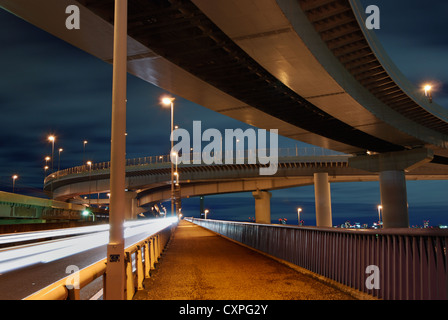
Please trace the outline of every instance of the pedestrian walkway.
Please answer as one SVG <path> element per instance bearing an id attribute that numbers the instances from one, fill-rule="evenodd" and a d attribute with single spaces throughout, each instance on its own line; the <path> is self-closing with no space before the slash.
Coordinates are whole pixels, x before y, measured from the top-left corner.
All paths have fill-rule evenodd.
<path id="1" fill-rule="evenodd" d="M 134 300 L 354 300 L 351 296 L 339 290 L 314 279 L 260 253 L 226 239 L 212 232 L 187 221 L 182 220 L 177 228 L 171 241 L 155 273 L 145 283 L 145 290 L 140 291 L 135 295 Z"/>

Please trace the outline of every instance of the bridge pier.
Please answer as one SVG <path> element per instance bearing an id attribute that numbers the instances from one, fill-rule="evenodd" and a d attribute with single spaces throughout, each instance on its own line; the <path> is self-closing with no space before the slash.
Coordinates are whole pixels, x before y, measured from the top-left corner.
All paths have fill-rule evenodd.
<path id="1" fill-rule="evenodd" d="M 137 219 L 137 216 L 144 211 L 143 209 L 138 206 L 137 192 L 127 191 L 125 195 L 125 220 L 133 220 Z"/>
<path id="2" fill-rule="evenodd" d="M 272 195 L 269 191 L 263 191 L 257 190 L 252 193 L 255 199 L 255 223 L 271 224 L 271 216 L 270 203 L 270 199 Z"/>
<path id="3" fill-rule="evenodd" d="M 332 227 L 332 219 L 331 196 L 331 190 L 329 181 L 328 177 L 328 173 L 324 172 L 320 172 L 318 173 L 314 173 L 315 202 L 316 212 L 316 227 Z"/>
<path id="4" fill-rule="evenodd" d="M 380 188 L 381 202 L 383 213 L 383 227 L 392 228 L 408 228 L 409 224 L 408 203 L 407 199 L 406 180 L 404 170 L 392 170 L 388 171 L 384 171 L 380 172 Z"/>
<path id="5" fill-rule="evenodd" d="M 349 166 L 371 172 L 379 172 L 380 188 L 383 222 L 383 228 L 409 228 L 409 220 L 405 172 L 410 171 L 415 168 L 431 161 L 434 157 L 432 150 L 421 148 L 417 149 L 366 156 L 359 156 L 349 159 Z"/>

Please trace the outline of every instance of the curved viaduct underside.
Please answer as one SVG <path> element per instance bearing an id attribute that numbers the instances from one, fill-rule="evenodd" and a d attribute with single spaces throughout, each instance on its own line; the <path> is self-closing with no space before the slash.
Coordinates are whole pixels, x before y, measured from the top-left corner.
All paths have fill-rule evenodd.
<path id="1" fill-rule="evenodd" d="M 366 151 L 385 152 L 428 146 L 437 151 L 446 147 L 448 130 L 446 113 L 441 110 L 430 109 L 426 102 L 414 93 L 400 88 L 408 83 L 393 68 L 394 78 L 387 71 L 393 67 L 382 50 L 374 49 L 379 46 L 371 34 L 363 30 L 354 3 L 346 0 L 321 1 L 311 0 L 290 1 L 256 0 L 235 1 L 223 0 L 213 1 L 201 0 L 183 1 L 133 1 L 129 3 L 129 25 L 128 32 L 131 37 L 177 66 L 248 106 L 309 133 Z M 113 1 L 86 1 L 85 6 L 112 23 Z M 296 133 L 295 138 L 300 139 L 301 133 Z"/>
<path id="2" fill-rule="evenodd" d="M 430 105 L 410 87 L 381 50 L 373 35 L 362 26 L 358 2 L 349 0 L 161 0 L 145 1 L 129 0 L 129 44 L 128 67 L 129 72 L 145 80 L 194 102 L 257 127 L 269 129 L 276 128 L 281 135 L 326 148 L 348 153 L 383 152 L 397 151 L 425 146 L 435 151 L 434 162 L 443 163 L 448 139 L 446 111 L 434 104 Z M 108 62 L 112 62 L 114 0 L 45 0 L 46 6 L 23 0 L 0 0 L 0 5 L 37 26 Z M 81 30 L 69 31 L 61 27 L 66 16 L 59 14 L 66 6 L 78 2 L 81 10 Z"/>

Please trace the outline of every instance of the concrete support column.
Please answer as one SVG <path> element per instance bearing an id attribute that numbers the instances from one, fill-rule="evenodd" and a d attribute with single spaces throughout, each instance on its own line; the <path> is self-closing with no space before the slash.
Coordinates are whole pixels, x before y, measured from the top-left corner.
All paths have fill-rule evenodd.
<path id="1" fill-rule="evenodd" d="M 331 197 L 331 193 L 330 184 L 328 178 L 328 173 L 315 173 L 314 176 L 315 200 L 316 212 L 316 227 L 332 227 L 332 218 Z"/>
<path id="2" fill-rule="evenodd" d="M 126 191 L 125 202 L 125 220 L 135 220 L 140 213 L 144 212 L 144 209 L 140 208 L 138 205 L 137 193 L 128 191 L 127 193 Z"/>
<path id="3" fill-rule="evenodd" d="M 391 170 L 389 171 L 382 171 L 379 176 L 380 180 L 380 189 L 383 218 L 383 228 L 409 228 L 409 222 L 408 208 L 405 173 L 401 170 Z"/>
<path id="4" fill-rule="evenodd" d="M 255 199 L 255 222 L 258 223 L 271 224 L 271 216 L 270 203 L 270 199 L 272 195 L 270 192 L 257 190 L 252 193 Z"/>
<path id="5" fill-rule="evenodd" d="M 381 202 L 382 210 L 383 228 L 409 228 L 409 223 L 408 206 L 407 197 L 405 172 L 408 172 L 432 160 L 434 156 L 433 151 L 425 148 L 416 149 L 365 156 L 359 156 L 348 159 L 351 167 L 371 172 L 379 172 Z"/>
<path id="6" fill-rule="evenodd" d="M 136 200 L 136 193 L 132 192 L 126 192 L 125 199 L 125 220 L 129 220 L 136 219 L 136 217 L 134 214 L 134 204 Z"/>

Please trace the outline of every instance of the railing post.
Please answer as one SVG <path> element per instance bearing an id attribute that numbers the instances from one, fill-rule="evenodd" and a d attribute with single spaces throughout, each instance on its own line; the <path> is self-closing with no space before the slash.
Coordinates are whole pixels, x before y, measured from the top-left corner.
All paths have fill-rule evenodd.
<path id="1" fill-rule="evenodd" d="M 80 295 L 80 288 L 75 286 L 72 286 L 72 288 L 67 288 L 68 292 L 68 300 L 81 300 Z"/>
<path id="2" fill-rule="evenodd" d="M 155 269 L 156 256 L 155 249 L 155 237 L 152 237 L 150 240 L 150 264 L 151 270 Z"/>
<path id="3" fill-rule="evenodd" d="M 136 258 L 137 278 L 137 290 L 142 290 L 143 288 L 144 275 L 143 266 L 142 248 L 139 245 L 136 254 Z"/>
<path id="4" fill-rule="evenodd" d="M 159 234 L 157 234 L 155 238 L 155 247 L 156 249 L 155 253 L 156 263 L 159 259 L 160 255 L 160 243 Z"/>
<path id="5" fill-rule="evenodd" d="M 144 249 L 144 260 L 145 278 L 150 278 L 150 272 L 151 268 L 150 261 L 150 244 L 151 244 L 150 240 L 149 240 L 145 242 Z"/>
<path id="6" fill-rule="evenodd" d="M 131 301 L 133 297 L 135 292 L 134 280 L 132 264 L 132 254 L 128 252 L 126 252 L 126 299 Z"/>

